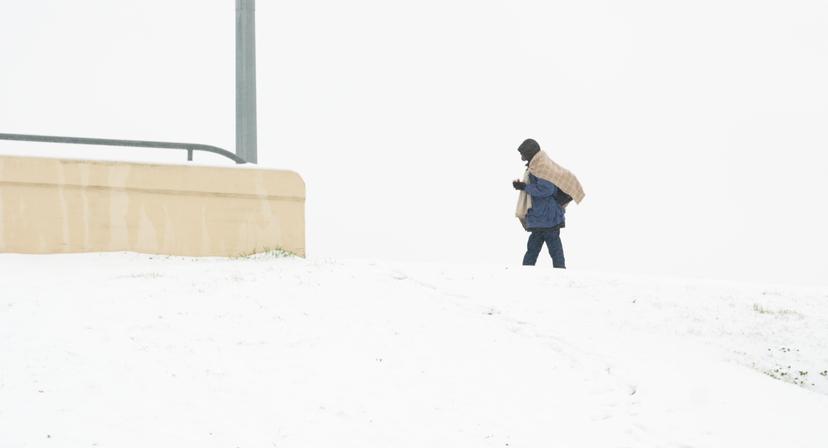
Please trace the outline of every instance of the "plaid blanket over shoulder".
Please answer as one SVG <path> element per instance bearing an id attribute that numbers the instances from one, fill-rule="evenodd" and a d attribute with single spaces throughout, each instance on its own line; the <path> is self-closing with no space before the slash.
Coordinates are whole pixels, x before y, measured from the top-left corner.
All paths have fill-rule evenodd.
<path id="1" fill-rule="evenodd" d="M 544 151 L 541 151 L 533 157 L 529 165 L 529 172 L 537 177 L 544 179 L 550 182 L 573 198 L 576 203 L 580 203 L 585 196 L 582 186 L 576 177 L 568 170 L 562 167 L 548 157 Z"/>

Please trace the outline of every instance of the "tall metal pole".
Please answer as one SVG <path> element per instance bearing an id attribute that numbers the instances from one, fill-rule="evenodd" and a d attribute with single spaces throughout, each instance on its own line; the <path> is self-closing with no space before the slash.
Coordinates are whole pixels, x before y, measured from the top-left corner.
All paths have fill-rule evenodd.
<path id="1" fill-rule="evenodd" d="M 256 98 L 256 61 L 255 38 L 255 0 L 236 0 L 236 154 L 249 163 L 257 163 L 257 121 Z"/>

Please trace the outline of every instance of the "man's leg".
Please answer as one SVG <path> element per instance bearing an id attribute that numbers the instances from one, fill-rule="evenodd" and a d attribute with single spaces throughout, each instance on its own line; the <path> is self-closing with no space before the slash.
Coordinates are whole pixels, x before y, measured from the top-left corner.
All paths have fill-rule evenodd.
<path id="1" fill-rule="evenodd" d="M 557 268 L 565 269 L 565 260 L 564 253 L 560 236 L 560 229 L 552 231 L 545 232 L 545 240 L 549 253 L 552 258 L 554 267 Z"/>
<path id="2" fill-rule="evenodd" d="M 536 232 L 532 231 L 530 235 L 527 244 L 527 251 L 524 257 L 523 261 L 523 265 L 529 265 L 534 266 L 536 262 L 540 252 L 543 246 L 544 240 L 542 232 Z"/>

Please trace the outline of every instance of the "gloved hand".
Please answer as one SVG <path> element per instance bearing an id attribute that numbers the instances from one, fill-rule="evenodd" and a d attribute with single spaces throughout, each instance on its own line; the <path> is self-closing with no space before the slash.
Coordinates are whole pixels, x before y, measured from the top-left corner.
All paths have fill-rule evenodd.
<path id="1" fill-rule="evenodd" d="M 521 181 L 516 180 L 514 181 L 513 182 L 513 187 L 517 190 L 525 190 L 527 184 Z"/>

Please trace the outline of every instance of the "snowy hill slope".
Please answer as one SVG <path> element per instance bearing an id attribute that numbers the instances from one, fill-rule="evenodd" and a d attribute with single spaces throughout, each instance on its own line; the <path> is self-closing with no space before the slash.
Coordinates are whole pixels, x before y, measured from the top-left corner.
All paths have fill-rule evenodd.
<path id="1" fill-rule="evenodd" d="M 185 259 L 126 254 L 89 254 L 53 256 L 0 255 L 0 447 L 266 447 L 540 447 L 828 447 L 828 289 L 730 284 L 498 266 L 308 260 L 262 256 L 246 259 Z"/>

